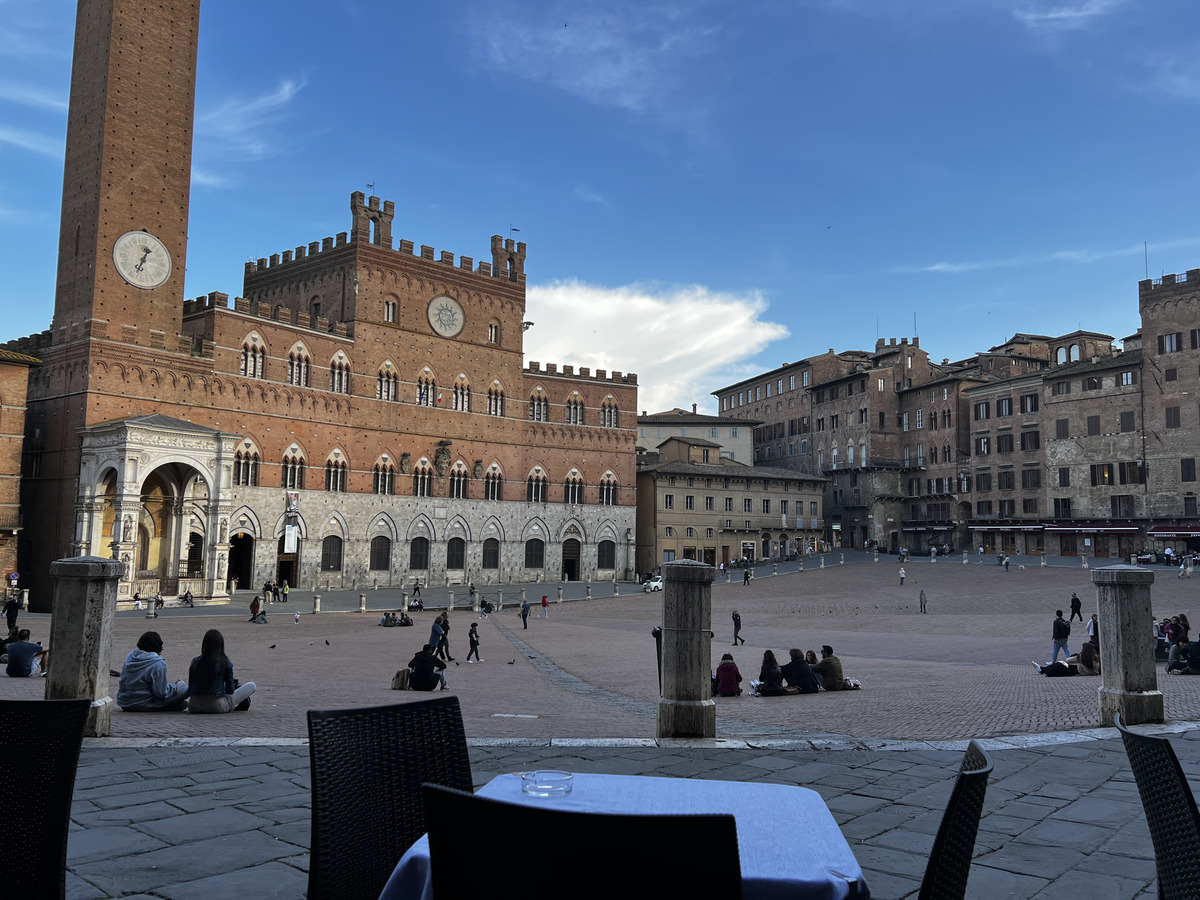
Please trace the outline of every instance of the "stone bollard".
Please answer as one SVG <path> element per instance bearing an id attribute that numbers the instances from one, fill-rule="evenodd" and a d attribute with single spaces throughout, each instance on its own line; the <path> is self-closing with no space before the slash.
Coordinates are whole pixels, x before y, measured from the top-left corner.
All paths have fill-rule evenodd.
<path id="1" fill-rule="evenodd" d="M 592 599 L 592 586 L 590 582 L 586 586 L 586 594 L 585 599 L 590 600 Z"/>
<path id="2" fill-rule="evenodd" d="M 321 612 L 321 599 L 320 595 L 314 593 L 313 600 L 313 607 L 312 614 L 317 614 Z"/>
<path id="3" fill-rule="evenodd" d="M 373 590 L 378 590 L 379 586 L 379 579 L 376 577 L 373 582 Z"/>
<path id="4" fill-rule="evenodd" d="M 409 608 L 409 596 L 407 591 L 402 591 L 402 611 L 407 613 Z"/>
<path id="5" fill-rule="evenodd" d="M 820 559 L 820 563 L 819 568 L 824 570 L 825 566 L 825 557 L 821 555 Z"/>
<path id="6" fill-rule="evenodd" d="M 359 598 L 359 613 L 367 613 L 366 593 L 360 593 Z"/>
<path id="7" fill-rule="evenodd" d="M 845 565 L 844 551 L 839 554 L 839 565 Z"/>
<path id="8" fill-rule="evenodd" d="M 620 596 L 620 590 L 619 583 L 614 576 L 613 583 L 613 596 L 615 597 Z"/>
<path id="9" fill-rule="evenodd" d="M 54 581 L 53 608 L 49 639 L 49 664 L 44 689 L 44 700 L 88 699 L 91 703 L 84 734 L 91 737 L 104 737 L 110 734 L 111 713 L 114 702 L 108 695 L 110 682 L 109 671 L 112 648 L 118 584 L 125 565 L 118 560 L 98 557 L 79 557 L 52 561 L 50 571 Z"/>
<path id="10" fill-rule="evenodd" d="M 936 548 L 931 548 L 931 554 L 930 558 L 931 564 L 937 562 L 937 552 Z"/>
<path id="11" fill-rule="evenodd" d="M 878 564 L 879 560 L 879 554 L 878 550 L 875 550 L 873 554 L 873 562 Z"/>
<path id="12" fill-rule="evenodd" d="M 693 560 L 665 563 L 662 608 L 661 696 L 658 702 L 656 734 L 658 738 L 714 738 L 716 734 L 716 706 L 711 694 L 711 585 L 715 575 L 714 568 Z"/>
<path id="13" fill-rule="evenodd" d="M 1114 714 L 1120 713 L 1122 723 L 1130 725 L 1164 721 L 1164 698 L 1158 689 L 1152 628 L 1151 588 L 1155 573 L 1144 567 L 1117 565 L 1092 571 L 1091 579 L 1097 588 L 1102 685 L 1099 690 L 1101 725 L 1114 726 Z"/>
<path id="14" fill-rule="evenodd" d="M 560 605 L 563 601 L 563 588 L 560 584 L 557 589 L 557 597 L 556 602 Z"/>
<path id="15" fill-rule="evenodd" d="M 778 576 L 778 564 L 772 563 L 772 577 Z"/>
<path id="16" fill-rule="evenodd" d="M 968 555 L 968 551 L 964 550 L 962 553 L 962 564 L 967 565 L 969 561 Z"/>
<path id="17" fill-rule="evenodd" d="M 497 611 L 502 610 L 504 603 L 504 594 L 503 590 L 498 590 L 497 595 L 497 600 L 496 607 Z"/>
<path id="18" fill-rule="evenodd" d="M 725 583 L 730 585 L 731 581 L 731 573 L 727 570 L 725 574 Z"/>
<path id="19" fill-rule="evenodd" d="M 1047 555 L 1043 554 L 1040 559 L 1040 567 L 1048 567 Z"/>
<path id="20" fill-rule="evenodd" d="M 1089 569 L 1088 557 L 1084 556 L 1080 559 L 1082 559 L 1082 569 Z"/>
<path id="21" fill-rule="evenodd" d="M 448 591 L 448 600 L 447 611 L 454 611 L 454 591 Z"/>

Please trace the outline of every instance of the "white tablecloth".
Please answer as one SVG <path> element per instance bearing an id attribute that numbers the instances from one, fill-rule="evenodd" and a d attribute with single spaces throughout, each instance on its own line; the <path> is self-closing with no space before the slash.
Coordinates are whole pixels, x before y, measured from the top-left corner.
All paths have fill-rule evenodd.
<path id="1" fill-rule="evenodd" d="M 509 774 L 496 777 L 478 792 L 480 796 L 533 806 L 549 805 L 562 810 L 632 814 L 733 814 L 736 818 L 744 900 L 842 900 L 851 896 L 852 883 L 858 881 L 857 898 L 869 897 L 859 864 L 818 792 L 790 785 L 589 774 L 575 774 L 572 794 L 554 799 L 533 798 L 521 793 L 519 775 Z M 379 900 L 432 900 L 428 837 L 421 837 L 400 860 Z"/>

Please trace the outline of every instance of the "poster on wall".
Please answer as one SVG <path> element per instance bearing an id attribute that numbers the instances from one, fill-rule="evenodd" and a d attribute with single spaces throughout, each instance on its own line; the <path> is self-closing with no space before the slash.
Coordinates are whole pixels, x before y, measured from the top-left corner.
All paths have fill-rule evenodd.
<path id="1" fill-rule="evenodd" d="M 293 554 L 297 553 L 298 537 L 298 526 L 291 524 L 287 524 L 284 530 L 284 554 Z"/>
<path id="2" fill-rule="evenodd" d="M 298 518 L 299 514 L 299 491 L 285 491 L 285 517 L 291 520 Z"/>

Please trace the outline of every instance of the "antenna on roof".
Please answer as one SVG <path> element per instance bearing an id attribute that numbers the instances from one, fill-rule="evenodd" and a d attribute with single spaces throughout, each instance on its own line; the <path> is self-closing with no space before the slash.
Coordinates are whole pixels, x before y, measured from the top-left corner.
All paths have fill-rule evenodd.
<path id="1" fill-rule="evenodd" d="M 917 314 L 914 312 L 913 316 L 914 320 L 914 325 L 913 332 L 914 336 L 918 336 L 919 333 L 917 327 Z"/>
<path id="2" fill-rule="evenodd" d="M 1148 242 L 1144 242 L 1144 250 L 1145 264 L 1146 280 L 1150 279 L 1149 278 L 1148 269 Z"/>

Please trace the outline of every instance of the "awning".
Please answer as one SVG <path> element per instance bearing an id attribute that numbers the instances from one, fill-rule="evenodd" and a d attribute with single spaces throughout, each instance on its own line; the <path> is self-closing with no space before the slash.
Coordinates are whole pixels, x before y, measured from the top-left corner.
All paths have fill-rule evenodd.
<path id="1" fill-rule="evenodd" d="M 1134 534 L 1139 533 L 1139 528 L 1135 526 L 1056 526 L 1046 525 L 1045 532 L 1068 533 L 1081 533 L 1086 534 L 1101 533 Z"/>
<path id="2" fill-rule="evenodd" d="M 954 526 L 938 525 L 933 526 L 904 526 L 901 530 L 908 532 L 941 531 L 951 531 Z"/>
<path id="3" fill-rule="evenodd" d="M 1159 538 L 1185 538 L 1200 537 L 1200 528 L 1179 528 L 1170 530 L 1156 528 L 1148 531 L 1148 536 Z"/>
<path id="4" fill-rule="evenodd" d="M 1042 531 L 1045 526 L 1040 525 L 1005 525 L 983 526 L 970 526 L 968 530 L 975 531 L 991 531 L 1014 532 L 1018 531 L 1031 532 Z"/>

